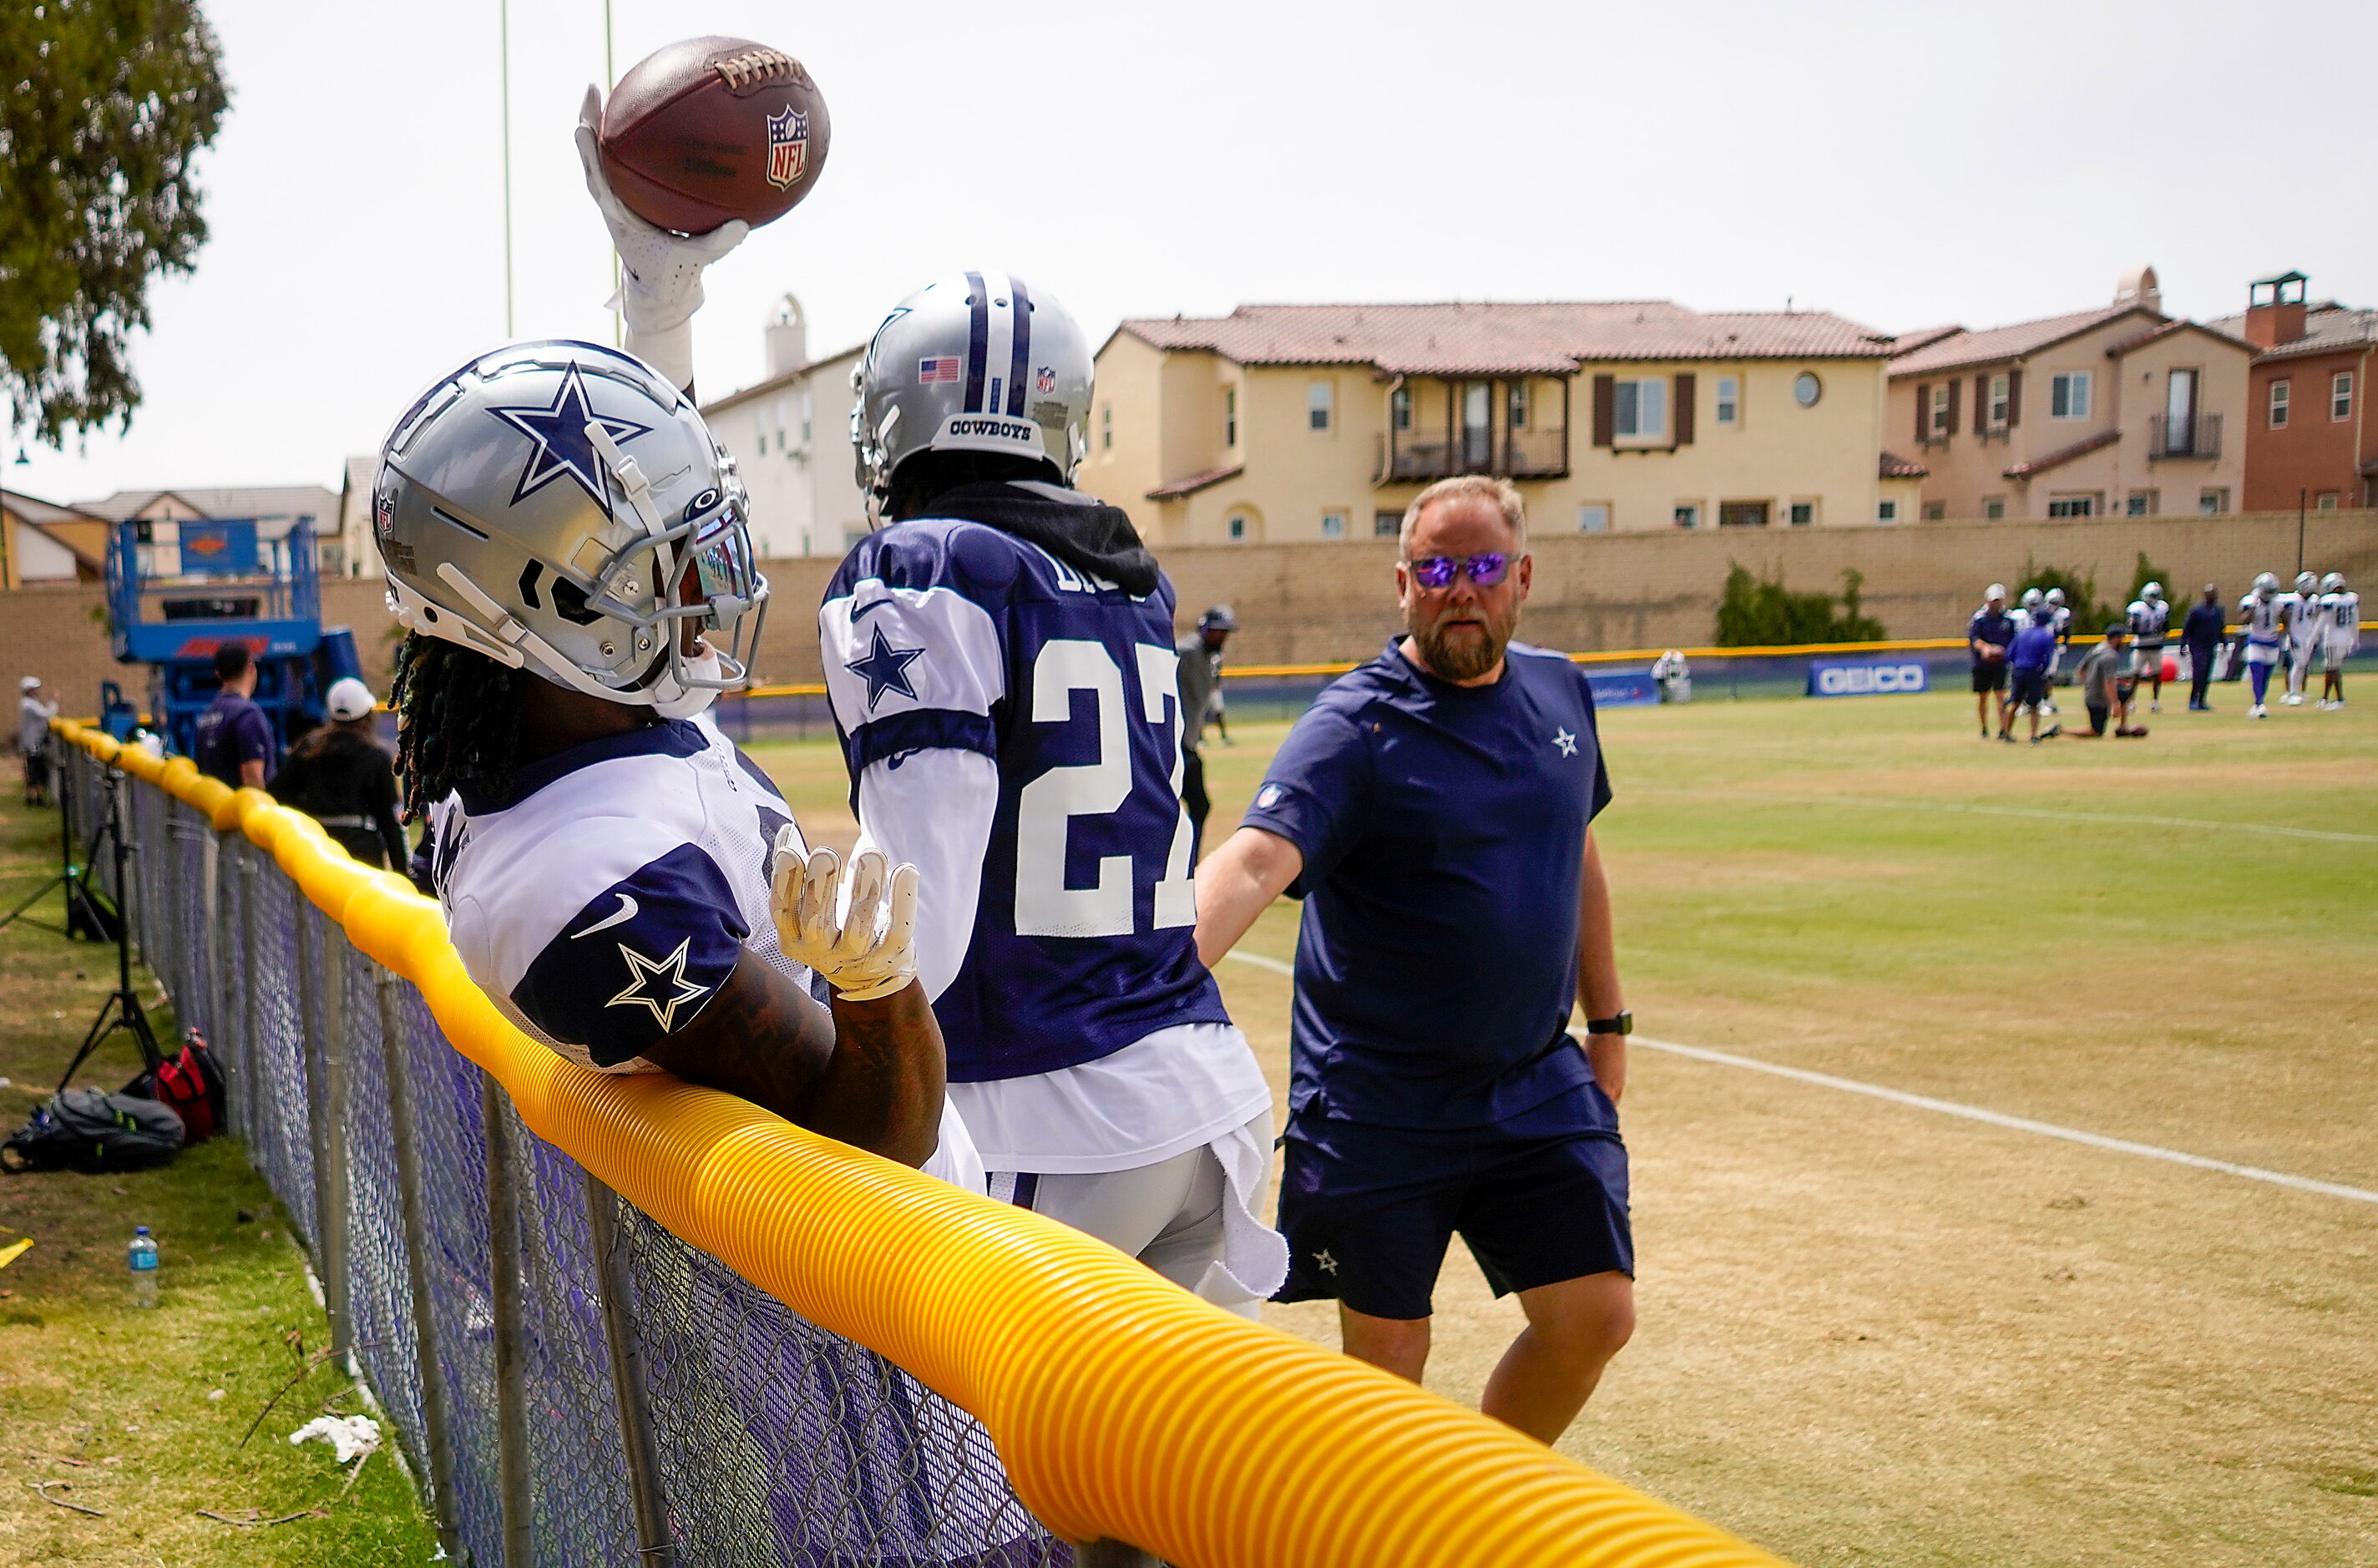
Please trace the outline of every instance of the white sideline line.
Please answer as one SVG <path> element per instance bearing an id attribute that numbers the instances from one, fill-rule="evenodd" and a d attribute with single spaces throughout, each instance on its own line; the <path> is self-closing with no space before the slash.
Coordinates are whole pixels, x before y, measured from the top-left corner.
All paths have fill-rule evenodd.
<path id="1" fill-rule="evenodd" d="M 1636 1035 L 1630 1043 L 1705 1062 L 1744 1069 L 2012 1130 L 2059 1139 L 2090 1147 L 2249 1179 L 2307 1192 L 2378 1204 L 2378 1191 L 2324 1181 L 2040 1121 L 1732 1053 Z M 1293 975 L 1292 966 L 1270 957 L 1233 951 L 1227 957 L 1279 974 Z"/>
<path id="2" fill-rule="evenodd" d="M 2237 822 L 2141 814 L 2097 813 L 2043 808 L 1856 796 L 1794 796 L 1795 801 L 1852 808 L 1868 806 L 2055 820 L 2225 831 L 2315 841 L 2378 844 L 2378 834 L 2310 829 L 2253 822 Z"/>

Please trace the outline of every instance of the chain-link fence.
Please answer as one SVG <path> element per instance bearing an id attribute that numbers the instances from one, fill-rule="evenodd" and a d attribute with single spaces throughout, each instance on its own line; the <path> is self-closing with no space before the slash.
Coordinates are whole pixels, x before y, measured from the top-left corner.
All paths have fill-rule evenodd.
<path id="1" fill-rule="evenodd" d="M 495 1082 L 447 1041 L 416 987 L 356 950 L 267 853 L 235 832 L 220 834 L 194 807 L 61 745 L 65 829 L 82 856 L 118 787 L 131 871 L 119 890 L 111 854 L 90 855 L 90 874 L 125 913 L 139 952 L 186 1023 L 206 1029 L 226 1071 L 232 1129 L 288 1212 L 321 1277 L 338 1347 L 369 1382 L 455 1560 L 485 1564 L 1059 1564 L 1074 1557 L 1015 1497 L 990 1439 L 973 1419 L 876 1354 L 816 1326 L 667 1230 L 524 1126 Z"/>

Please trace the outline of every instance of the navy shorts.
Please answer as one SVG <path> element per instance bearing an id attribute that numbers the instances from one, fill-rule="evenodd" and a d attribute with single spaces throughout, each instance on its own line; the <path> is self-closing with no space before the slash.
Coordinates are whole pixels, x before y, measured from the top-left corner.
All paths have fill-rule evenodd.
<path id="1" fill-rule="evenodd" d="M 1408 1321 L 1431 1315 L 1433 1289 L 1452 1234 L 1463 1236 L 1496 1296 L 1605 1272 L 1634 1273 L 1627 1156 L 1614 1108 L 1598 1085 L 1579 1087 L 1576 1131 L 1515 1138 L 1492 1127 L 1447 1131 L 1391 1128 L 1313 1116 L 1297 1116 L 1287 1136 L 1279 1223 L 1291 1249 L 1290 1273 L 1275 1300 L 1336 1299 L 1366 1315 Z"/>
<path id="2" fill-rule="evenodd" d="M 1977 693 L 1996 692 L 2005 688 L 2007 680 L 2008 667 L 2002 659 L 1974 664 L 1972 671 L 1972 689 Z"/>
<path id="3" fill-rule="evenodd" d="M 2013 671 L 2012 699 L 2012 705 L 2017 708 L 2038 708 L 2047 701 L 2048 674 L 2046 668 L 2033 669 L 2017 668 Z"/>

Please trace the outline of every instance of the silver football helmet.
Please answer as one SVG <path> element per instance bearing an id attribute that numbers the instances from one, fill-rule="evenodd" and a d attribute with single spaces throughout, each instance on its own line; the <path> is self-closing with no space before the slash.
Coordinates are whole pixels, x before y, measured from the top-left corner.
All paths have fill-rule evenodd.
<path id="1" fill-rule="evenodd" d="M 2266 571 L 2258 574 L 2253 580 L 2252 589 L 2253 596 L 2266 600 L 2277 592 L 2278 581 L 2275 574 Z"/>
<path id="2" fill-rule="evenodd" d="M 2027 610 L 2034 610 L 2041 607 L 2045 601 L 2042 591 L 2036 586 L 2024 591 L 2020 600 L 2021 606 Z"/>
<path id="3" fill-rule="evenodd" d="M 515 343 L 474 359 L 433 385 L 397 423 L 385 443 L 374 493 L 374 525 L 392 608 L 402 625 L 602 700 L 690 718 L 723 691 L 745 687 L 769 589 L 752 556 L 742 483 L 691 401 L 640 360 L 609 348 L 565 340 Z"/>
<path id="4" fill-rule="evenodd" d="M 2347 586 L 2347 581 L 2341 572 L 2330 571 L 2321 581 L 2321 587 L 2324 592 L 2336 592 L 2344 591 Z"/>
<path id="5" fill-rule="evenodd" d="M 2046 592 L 2045 600 L 2048 605 L 2062 608 L 2067 602 L 2064 591 L 2060 588 L 2050 588 Z"/>
<path id="6" fill-rule="evenodd" d="M 2299 595 L 2318 592 L 2318 579 L 2316 575 L 2307 570 L 2299 572 L 2294 581 L 2294 590 Z"/>
<path id="7" fill-rule="evenodd" d="M 2149 581 L 2142 587 L 2140 593 L 2141 599 L 2145 603 L 2151 604 L 2160 604 L 2164 597 L 2164 590 L 2159 581 Z"/>
<path id="8" fill-rule="evenodd" d="M 994 271 L 970 271 L 935 282 L 906 298 L 880 325 L 851 377 L 857 396 L 851 420 L 857 481 L 873 513 L 888 495 L 893 476 L 906 459 L 924 450 L 1003 453 L 1044 461 L 1068 485 L 1086 453 L 1094 369 L 1089 343 L 1069 314 L 1051 297 L 1033 292 L 1021 278 Z"/>

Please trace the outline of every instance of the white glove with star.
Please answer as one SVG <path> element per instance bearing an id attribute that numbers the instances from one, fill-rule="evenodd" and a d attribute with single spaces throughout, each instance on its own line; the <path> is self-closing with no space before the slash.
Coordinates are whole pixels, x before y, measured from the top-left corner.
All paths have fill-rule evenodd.
<path id="1" fill-rule="evenodd" d="M 604 105 L 601 90 L 588 86 L 574 138 L 589 190 L 609 231 L 621 264 L 621 285 L 610 305 L 621 311 L 629 331 L 642 341 L 631 346 L 682 388 L 692 382 L 689 322 L 703 302 L 702 270 L 735 248 L 750 233 L 750 225 L 739 218 L 700 235 L 682 235 L 654 224 L 631 210 L 613 191 L 602 167 L 598 140 Z"/>
<path id="2" fill-rule="evenodd" d="M 772 913 L 785 955 L 820 973 L 843 1001 L 871 1000 L 892 995 L 914 982 L 917 973 L 914 940 L 919 881 L 916 867 L 906 863 L 888 871 L 884 855 L 871 848 L 859 852 L 851 866 L 847 910 L 841 897 L 844 880 L 841 858 L 832 849 L 820 847 L 802 856 L 798 831 L 789 824 L 778 832 L 772 875 Z"/>

